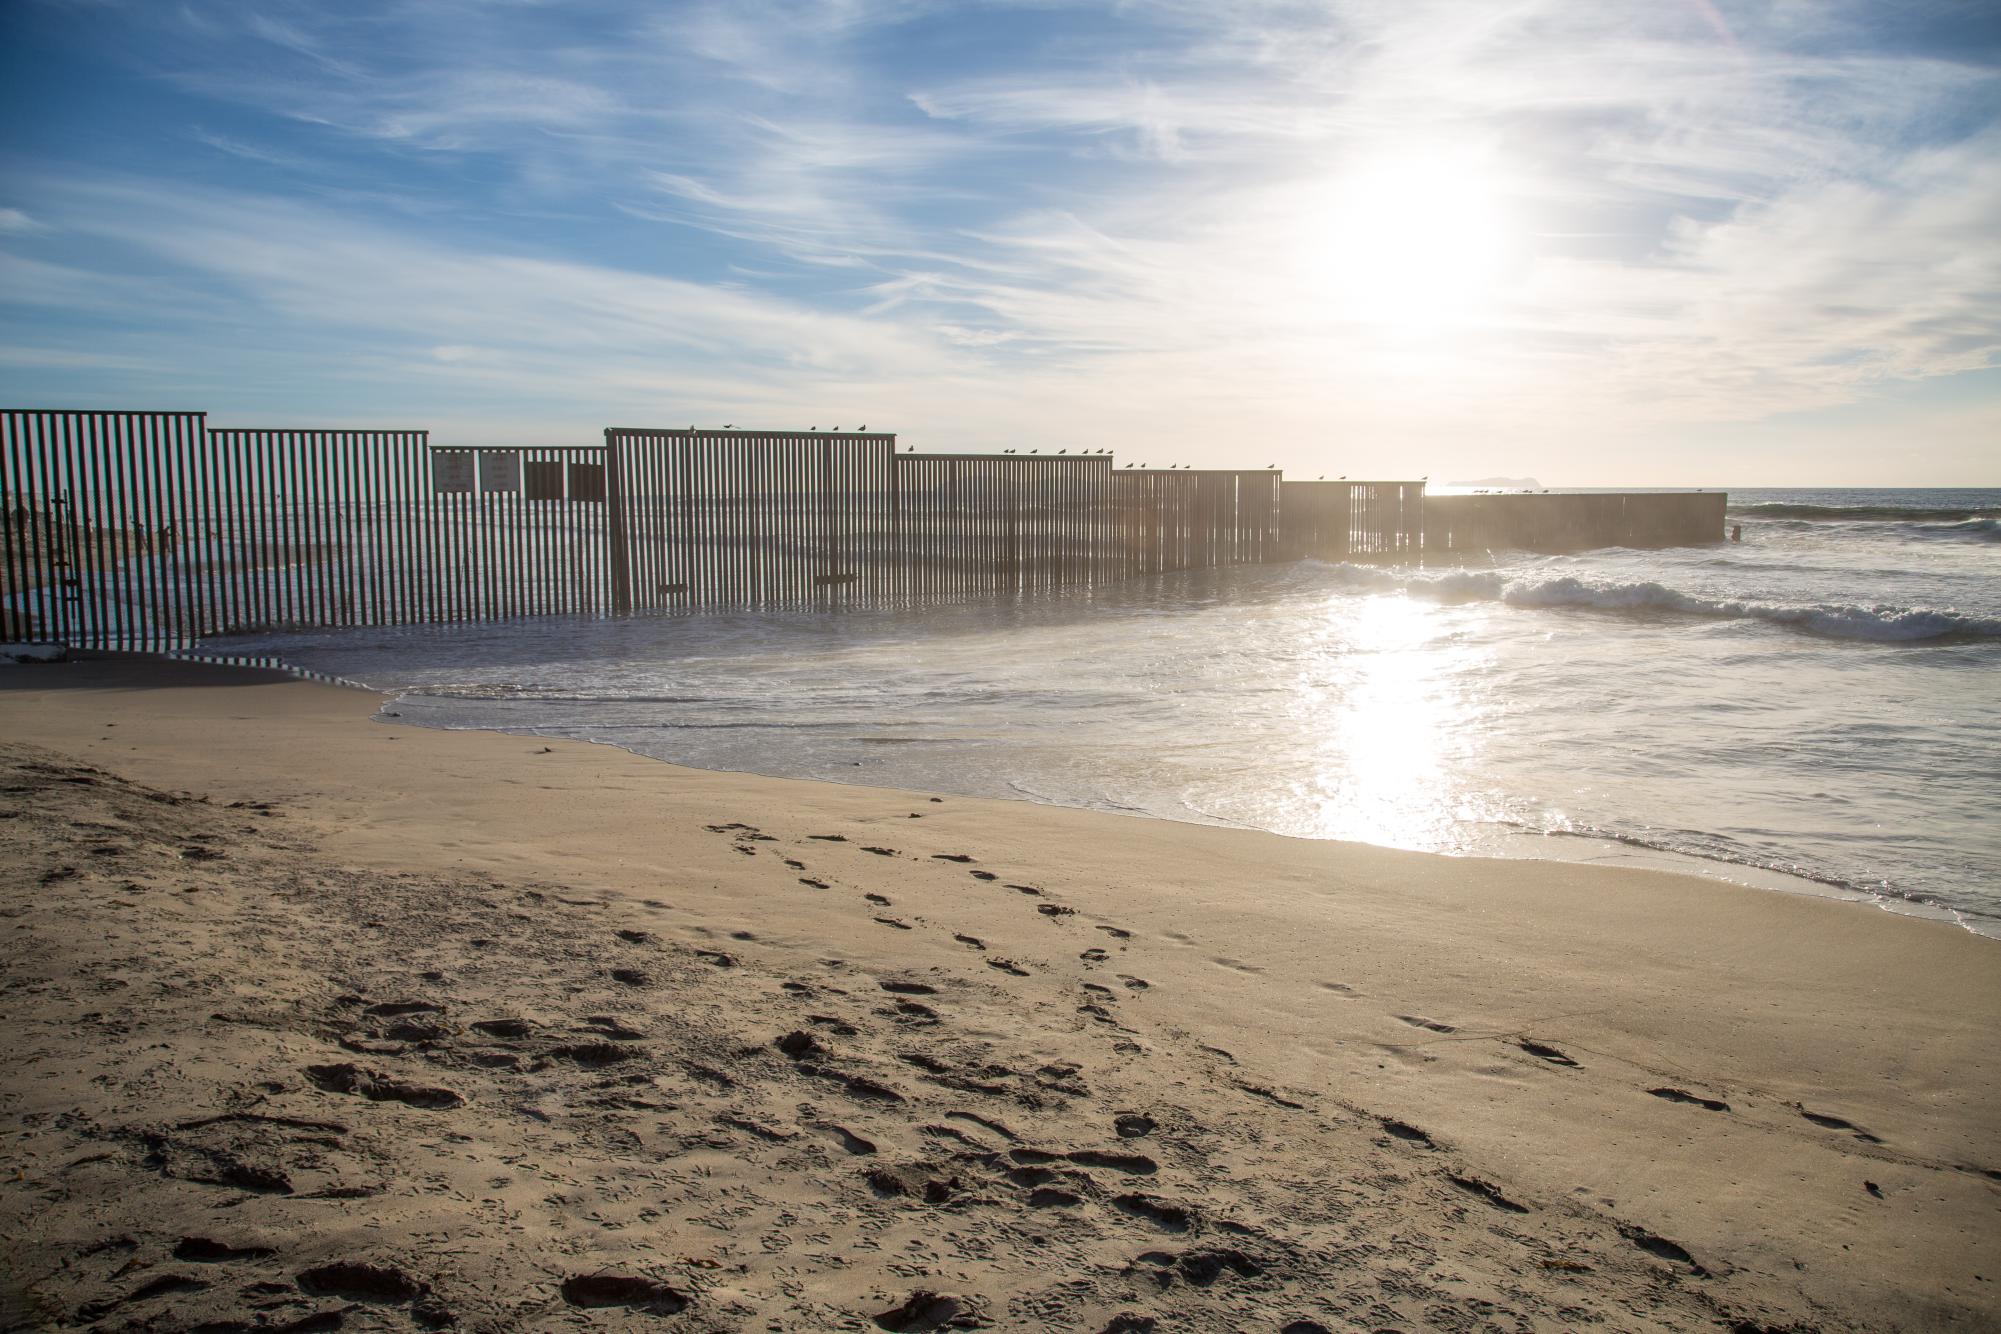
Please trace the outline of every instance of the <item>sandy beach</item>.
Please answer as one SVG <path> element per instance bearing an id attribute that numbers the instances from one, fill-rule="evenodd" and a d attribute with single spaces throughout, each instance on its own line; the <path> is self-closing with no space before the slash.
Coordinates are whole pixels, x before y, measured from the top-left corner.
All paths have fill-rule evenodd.
<path id="1" fill-rule="evenodd" d="M 24 1329 L 1381 1330 L 1974 1330 L 2001 1321 L 2001 949 L 1963 930 L 1860 906 L 1645 871 L 1439 857 L 1045 807 L 687 770 L 597 745 L 405 727 L 379 696 L 263 673 L 128 659 L 13 668 L 0 673 L 6 965 L 0 1008 L 4 1324 Z"/>

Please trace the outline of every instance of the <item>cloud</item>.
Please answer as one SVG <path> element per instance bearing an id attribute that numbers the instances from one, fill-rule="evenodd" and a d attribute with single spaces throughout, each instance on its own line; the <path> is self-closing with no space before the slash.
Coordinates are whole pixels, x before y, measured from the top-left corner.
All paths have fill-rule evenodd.
<path id="1" fill-rule="evenodd" d="M 1636 8 L 1552 0 L 1483 7 L 1429 0 L 1302 6 L 1277 0 L 1142 0 L 1084 9 L 886 2 L 693 4 L 578 20 L 567 7 L 465 0 L 339 7 L 194 1 L 165 72 L 187 96 L 229 103 L 231 133 L 189 132 L 228 160 L 287 171 L 226 193 L 148 179 L 49 170 L 16 193 L 33 222 L 1 227 L 14 299 L 89 312 L 117 334 L 120 305 L 178 303 L 213 346 L 326 372 L 392 401 L 466 417 L 516 402 L 512 430 L 716 404 L 725 421 L 768 411 L 900 417 L 932 443 L 996 444 L 1054 423 L 1216 462 L 1241 439 L 1282 458 L 1340 439 L 1354 467 L 1388 471 L 1412 449 L 1460 450 L 1462 436 L 1565 451 L 1866 401 L 1885 387 L 1977 372 L 1997 363 L 1997 250 L 1984 235 L 2001 211 L 2001 74 L 1928 29 L 1912 37 L 1878 6 L 1783 4 L 1741 13 L 1696 2 Z M 1473 248 L 1499 256 L 1462 302 L 1436 299 Z M 46 249 L 48 225 L 102 249 Z M 1511 470 L 1564 474 L 1531 458 Z"/>

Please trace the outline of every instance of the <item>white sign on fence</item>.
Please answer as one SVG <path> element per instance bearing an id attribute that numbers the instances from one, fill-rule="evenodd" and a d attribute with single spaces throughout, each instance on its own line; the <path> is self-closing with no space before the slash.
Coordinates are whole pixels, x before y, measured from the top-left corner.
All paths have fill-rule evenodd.
<path id="1" fill-rule="evenodd" d="M 474 490 L 474 457 L 469 453 L 433 452 L 431 456 L 435 491 L 441 493 L 466 493 Z"/>
<path id="2" fill-rule="evenodd" d="M 516 452 L 486 451 L 479 454 L 480 490 L 489 493 L 514 493 L 520 491 L 522 478 L 521 456 Z"/>

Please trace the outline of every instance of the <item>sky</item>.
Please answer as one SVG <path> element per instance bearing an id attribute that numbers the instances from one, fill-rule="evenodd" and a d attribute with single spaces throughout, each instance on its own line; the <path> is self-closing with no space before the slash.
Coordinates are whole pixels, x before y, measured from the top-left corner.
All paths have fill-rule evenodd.
<path id="1" fill-rule="evenodd" d="M 437 443 L 589 444 L 608 425 L 890 429 L 921 449 L 1114 448 L 1122 461 L 1453 481 L 1508 475 L 1555 485 L 2001 485 L 2001 9 L 1987 0 L 1460 0 L 1141 0 L 1102 4 L 904 0 L 621 4 L 527 0 L 0 0 L 0 404 L 207 410 L 213 424 L 428 427 Z"/>

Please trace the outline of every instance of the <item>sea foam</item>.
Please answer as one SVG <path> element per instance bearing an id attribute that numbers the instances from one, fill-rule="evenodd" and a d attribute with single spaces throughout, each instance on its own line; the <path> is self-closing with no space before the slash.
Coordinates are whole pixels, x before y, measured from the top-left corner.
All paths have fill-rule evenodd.
<path id="1" fill-rule="evenodd" d="M 1564 576 L 1549 578 L 1512 577 L 1491 571 L 1457 571 L 1438 574 L 1408 574 L 1372 567 L 1342 564 L 1325 567 L 1345 586 L 1402 592 L 1445 603 L 1498 602 L 1511 606 L 1540 609 L 1574 607 L 1611 611 L 1678 614 L 1708 619 L 1758 621 L 1831 638 L 1891 642 L 2001 638 L 2001 619 L 1969 615 L 1953 609 L 1873 604 L 1818 603 L 1802 605 L 1704 597 L 1651 581 L 1611 582 Z"/>

